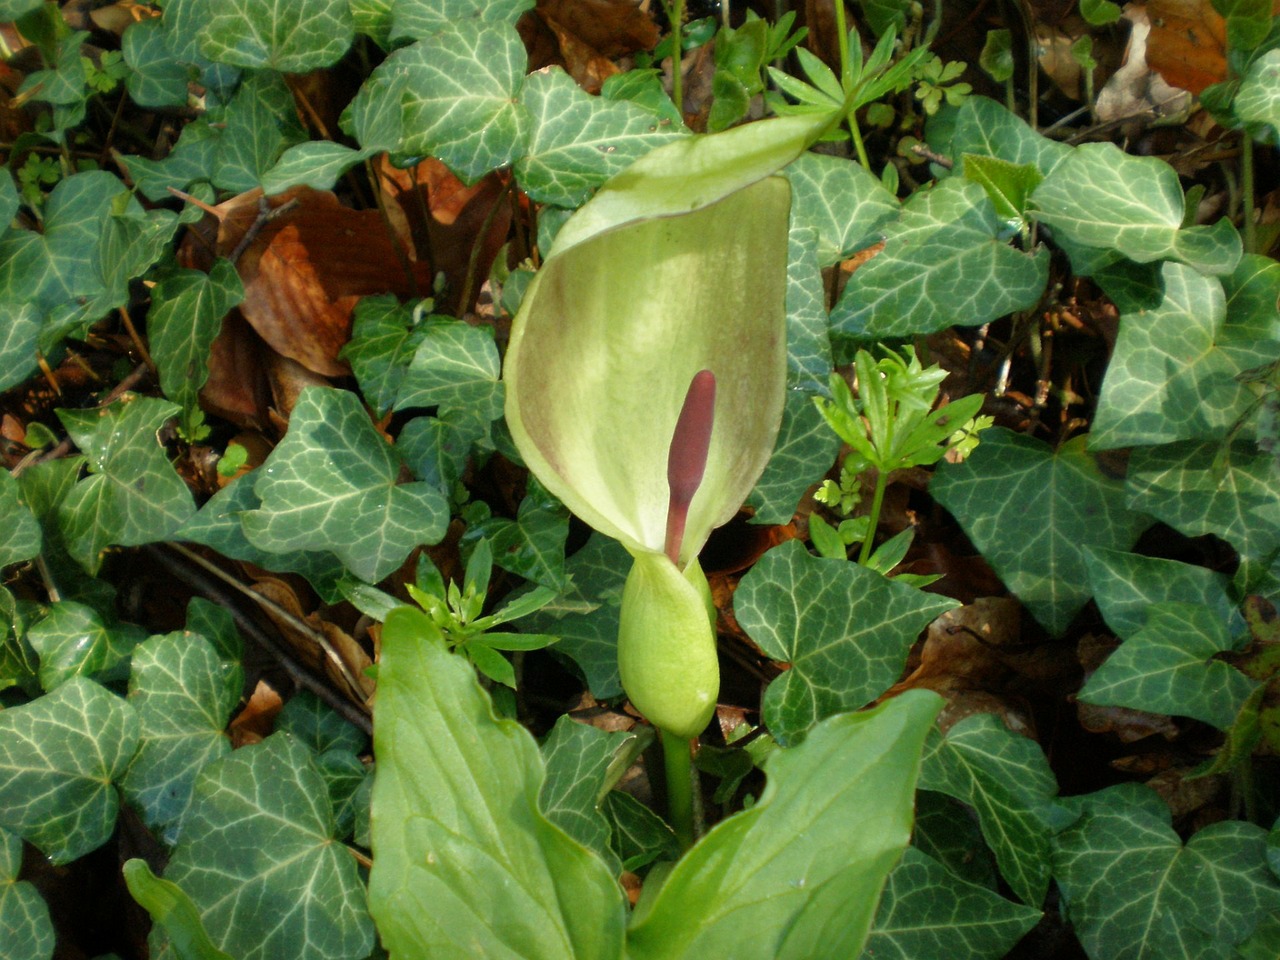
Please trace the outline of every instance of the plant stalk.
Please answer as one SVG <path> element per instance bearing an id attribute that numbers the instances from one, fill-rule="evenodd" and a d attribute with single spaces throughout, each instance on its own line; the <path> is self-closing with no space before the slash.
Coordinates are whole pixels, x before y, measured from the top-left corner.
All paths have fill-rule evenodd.
<path id="1" fill-rule="evenodd" d="M 1257 229 L 1255 219 L 1255 187 L 1252 139 L 1247 131 L 1241 131 L 1241 167 L 1243 222 L 1243 244 L 1245 253 L 1257 253 Z"/>
<path id="2" fill-rule="evenodd" d="M 683 101 L 682 60 L 682 29 L 685 10 L 685 0 L 672 0 L 666 7 L 672 36 L 672 99 L 682 119 L 684 118 Z"/>
<path id="3" fill-rule="evenodd" d="M 887 485 L 887 477 L 890 471 L 879 467 L 869 517 L 868 528 L 859 554 L 858 563 L 865 566 L 868 562 L 871 555 L 883 501 Z"/>
<path id="4" fill-rule="evenodd" d="M 693 742 L 662 729 L 661 734 L 664 762 L 669 819 L 683 852 L 692 847 L 695 840 L 691 748 Z"/>

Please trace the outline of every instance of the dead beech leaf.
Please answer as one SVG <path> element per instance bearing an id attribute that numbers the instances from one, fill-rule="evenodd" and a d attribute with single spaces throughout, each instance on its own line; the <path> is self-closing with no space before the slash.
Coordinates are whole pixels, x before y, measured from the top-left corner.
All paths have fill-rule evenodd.
<path id="1" fill-rule="evenodd" d="M 536 13 L 556 30 L 557 36 L 563 31 L 606 58 L 616 58 L 628 55 L 640 50 L 652 50 L 661 36 L 658 26 L 648 11 L 649 3 L 641 3 L 636 0 L 537 0 Z"/>
<path id="2" fill-rule="evenodd" d="M 1224 19 L 1214 10 L 1209 0 L 1148 0 L 1145 15 L 1151 26 L 1146 48 L 1146 63 L 1170 84 L 1195 94 L 1226 78 L 1226 27 Z"/>
<path id="3" fill-rule="evenodd" d="M 275 720 L 283 706 L 283 701 L 278 692 L 264 680 L 259 680 L 245 707 L 230 723 L 229 730 L 233 749 L 258 743 L 270 735 L 274 727 Z"/>
<path id="4" fill-rule="evenodd" d="M 1185 88 L 1173 85 L 1151 66 L 1148 59 L 1151 28 L 1147 8 L 1130 4 L 1125 9 L 1124 16 L 1133 23 L 1124 64 L 1110 77 L 1097 97 L 1096 112 L 1099 119 L 1105 122 L 1150 119 L 1172 116 L 1186 109 L 1192 96 Z"/>
<path id="5" fill-rule="evenodd" d="M 223 321 L 221 332 L 211 346 L 209 357 L 209 376 L 200 392 L 200 404 L 206 411 L 229 421 L 245 429 L 262 429 L 266 427 L 271 396 L 264 361 L 269 352 L 258 335 L 246 322 L 237 310 L 233 310 Z"/>
<path id="6" fill-rule="evenodd" d="M 619 68 L 613 62 L 583 40 L 576 34 L 551 17 L 544 15 L 544 19 L 556 37 L 565 69 L 578 85 L 591 94 L 598 94 L 604 83 L 609 77 L 619 72 Z"/>

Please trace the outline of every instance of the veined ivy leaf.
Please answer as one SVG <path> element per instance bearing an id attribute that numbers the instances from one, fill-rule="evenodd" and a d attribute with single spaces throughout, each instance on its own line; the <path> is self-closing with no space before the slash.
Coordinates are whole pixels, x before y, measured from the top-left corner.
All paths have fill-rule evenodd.
<path id="1" fill-rule="evenodd" d="M 378 764 L 373 791 L 374 862 L 368 895 L 382 941 L 394 960 L 431 956 L 472 956 L 480 943 L 487 954 L 524 958 L 614 960 L 622 955 L 625 918 L 621 892 L 603 862 L 549 820 L 537 807 L 545 767 L 531 736 L 515 722 L 497 719 L 469 664 L 448 651 L 438 630 L 422 612 L 403 606 L 393 611 L 384 623 L 374 735 Z"/>
<path id="2" fill-rule="evenodd" d="M 359 33 L 370 37 L 385 50 L 390 49 L 390 33 L 394 0 L 349 0 L 355 29 Z"/>
<path id="3" fill-rule="evenodd" d="M 200 597 L 193 597 L 187 604 L 185 629 L 190 633 L 199 635 L 212 645 L 222 664 L 223 677 L 240 676 L 243 651 L 243 644 L 230 611 L 225 607 Z"/>
<path id="4" fill-rule="evenodd" d="M 1239 118 L 1246 123 L 1270 126 L 1269 140 L 1273 145 L 1280 141 L 1280 50 L 1272 49 L 1265 53 L 1251 64 L 1233 103 L 1234 110 Z"/>
<path id="5" fill-rule="evenodd" d="M 23 382 L 37 370 L 36 353 L 41 326 L 41 315 L 37 306 L 31 303 L 15 303 L 0 299 L 0 391 L 4 391 Z"/>
<path id="6" fill-rule="evenodd" d="M 20 207 L 20 201 L 12 175 L 6 166 L 0 174 L 0 236 L 8 230 Z"/>
<path id="7" fill-rule="evenodd" d="M 818 258 L 818 233 L 813 227 L 793 227 L 788 234 L 788 261 L 786 294 L 788 386 L 794 391 L 802 390 L 829 397 L 829 376 L 833 366 L 822 272 Z"/>
<path id="8" fill-rule="evenodd" d="M 100 567 L 102 550 L 112 544 L 132 546 L 166 539 L 196 511 L 191 493 L 170 463 L 158 439 L 158 431 L 180 409 L 167 401 L 127 394 L 107 407 L 85 410 L 57 410 L 58 416 L 79 448 L 86 454 L 90 476 L 75 485 L 58 508 L 58 522 L 70 554 L 91 574 Z"/>
<path id="9" fill-rule="evenodd" d="M 42 5 L 43 0 L 0 0 L 0 16 L 6 21 L 13 21 L 38 8 Z"/>
<path id="10" fill-rule="evenodd" d="M 397 485 L 401 460 L 377 432 L 357 397 L 350 392 L 322 387 L 307 387 L 298 397 L 285 438 L 262 465 L 254 488 L 262 503 L 260 508 L 242 515 L 244 530 L 252 544 L 270 552 L 329 549 L 357 576 L 373 584 L 391 573 L 417 545 L 437 543 L 444 534 L 449 512 L 446 500 L 433 485 L 421 482 Z"/>
<path id="11" fill-rule="evenodd" d="M 722 822 L 679 860 L 647 909 L 634 916 L 628 934 L 628 955 L 636 960 L 687 960 L 698 957 L 734 957 L 738 960 L 857 956 L 865 943 L 884 881 L 908 842 L 920 746 L 940 706 L 936 695 L 914 689 L 869 711 L 837 715 L 815 726 L 801 745 L 772 752 L 767 763 L 768 784 L 757 805 Z"/>
<path id="12" fill-rule="evenodd" d="M 920 960 L 929 956 L 954 960 L 986 960 L 1005 956 L 1009 949 L 1040 920 L 1040 910 L 1009 901 L 994 892 L 958 878 L 937 861 L 913 847 L 908 847 L 899 863 L 889 875 L 870 937 L 862 954 L 863 960 Z"/>
<path id="13" fill-rule="evenodd" d="M 1209 438 L 1223 435 L 1255 403 L 1253 393 L 1235 378 L 1243 368 L 1218 346 L 1226 335 L 1227 309 L 1222 283 L 1185 265 L 1164 262 L 1158 287 L 1135 291 L 1107 283 L 1104 287 L 1121 312 L 1121 326 L 1112 358 L 1108 365 L 1089 442 L 1094 449 L 1166 443 L 1178 440 Z M 1151 310 L 1143 304 L 1162 297 L 1160 305 Z"/>
<path id="14" fill-rule="evenodd" d="M 625 869 L 635 870 L 659 859 L 675 861 L 680 853 L 679 842 L 668 824 L 648 807 L 631 795 L 620 790 L 612 790 L 604 797 L 602 808 L 611 829 L 610 845 Z"/>
<path id="15" fill-rule="evenodd" d="M 124 61 L 131 69 L 125 83 L 130 96 L 139 106 L 151 108 L 186 105 L 192 71 L 190 65 L 179 60 L 174 54 L 169 43 L 170 27 L 162 18 L 152 17 L 133 22 L 126 29 L 121 39 L 121 51 Z"/>
<path id="16" fill-rule="evenodd" d="M 243 286 L 234 265 L 226 259 L 217 259 L 207 274 L 197 270 L 181 270 L 165 278 L 152 289 L 152 305 L 146 317 L 150 349 L 159 371 L 160 382 L 166 396 L 182 406 L 181 420 L 184 434 L 189 438 L 198 438 L 203 424 L 203 413 L 199 407 L 198 394 L 208 377 L 209 348 L 221 330 L 223 317 L 244 297 Z"/>
<path id="17" fill-rule="evenodd" d="M 1252 824 L 1234 820 L 1213 824 L 1199 831 L 1184 845 L 1171 827 L 1167 807 L 1158 813 L 1128 801 L 1128 791 L 1115 788 L 1087 797 L 1084 816 L 1055 839 L 1054 874 L 1066 900 L 1067 914 L 1088 955 L 1099 960 L 1165 960 L 1170 957 L 1230 957 L 1232 945 L 1246 941 L 1263 918 L 1280 910 L 1280 885 L 1266 868 L 1264 830 Z"/>
<path id="18" fill-rule="evenodd" d="M 999 871 L 993 854 L 987 846 L 978 821 L 970 807 L 951 796 L 921 788 L 916 794 L 916 816 L 913 833 L 912 845 L 960 879 L 993 892 L 999 889 Z"/>
<path id="19" fill-rule="evenodd" d="M 98 611 L 83 603 L 65 600 L 51 606 L 47 615 L 30 626 L 26 639 L 40 656 L 39 676 L 43 689 L 51 690 L 75 676 L 85 676 L 103 682 L 123 679 L 127 662 L 132 651 L 147 635 L 142 629 L 130 624 L 109 624 Z"/>
<path id="20" fill-rule="evenodd" d="M 96 849 L 111 837 L 120 800 L 112 782 L 122 775 L 137 746 L 140 729 L 135 711 L 123 700 L 87 678 L 74 677 L 51 692 L 27 704 L 0 711 L 0 827 L 14 832 L 35 845 L 56 864 L 67 863 Z"/>
<path id="21" fill-rule="evenodd" d="M 1201 605 L 1211 611 L 1216 618 L 1226 624 L 1236 611 L 1229 594 L 1230 579 L 1222 573 L 1180 562 L 1095 547 L 1087 547 L 1085 551 L 1087 570 L 1094 597 L 1107 624 L 1122 638 L 1128 638 L 1142 628 L 1150 605 L 1169 601 L 1182 601 Z"/>
<path id="22" fill-rule="evenodd" d="M 1175 170 L 1159 158 L 1127 155 L 1112 143 L 1089 143 L 1075 148 L 1032 194 L 1035 217 L 1077 244 L 1117 251 L 1140 263 L 1164 259 L 1179 260 L 1207 274 L 1231 273 L 1243 252 L 1240 238 L 1225 220 L 1214 226 L 1183 228 L 1184 200 Z"/>
<path id="23" fill-rule="evenodd" d="M 500 360 L 491 329 L 472 325 L 462 321 L 434 321 L 428 325 L 403 377 L 394 408 L 400 410 L 416 407 L 439 406 L 443 412 L 454 409 L 471 409 L 490 420 L 495 420 L 502 416 L 504 392 L 500 377 Z"/>
<path id="24" fill-rule="evenodd" d="M 356 150 L 331 140 L 306 142 L 287 148 L 273 166 L 263 174 L 261 182 L 264 193 L 268 195 L 278 194 L 294 186 L 305 185 L 317 190 L 330 190 L 346 171 L 378 152 L 371 149 Z"/>
<path id="25" fill-rule="evenodd" d="M 1263 559 L 1280 547 L 1280 480 L 1272 455 L 1258 451 L 1252 442 L 1239 441 L 1224 448 L 1220 443 L 1183 442 L 1134 449 L 1126 482 L 1131 508 L 1145 511 L 1190 537 L 1211 533 L 1226 540 L 1246 558 Z"/>
<path id="26" fill-rule="evenodd" d="M 477 445 L 491 448 L 489 441 L 492 423 L 473 411 L 451 410 L 440 416 L 415 417 L 407 423 L 397 439 L 397 448 L 415 477 L 434 484 L 446 495 L 450 495 L 466 469 L 469 457 Z"/>
<path id="27" fill-rule="evenodd" d="M 436 155 L 467 181 L 512 162 L 523 152 L 529 123 L 527 111 L 516 99 L 527 64 L 524 44 L 512 25 L 470 20 L 451 23 L 447 28 L 392 54 L 378 69 L 383 72 L 406 73 L 407 83 L 403 123 L 406 134 L 399 148 L 402 153 Z"/>
<path id="28" fill-rule="evenodd" d="M 1193 717 L 1223 730 L 1229 729 L 1257 684 L 1231 665 L 1213 657 L 1232 648 L 1224 619 L 1208 606 L 1179 602 L 1161 602 L 1150 607 L 1144 626 L 1121 644 L 1088 680 L 1077 696 L 1084 702 L 1107 706 L 1121 706 L 1150 712 Z"/>
<path id="29" fill-rule="evenodd" d="M 420 39 L 441 31 L 460 21 L 473 20 L 514 24 L 520 15 L 534 6 L 533 0 L 391 0 L 393 23 L 390 33 L 390 40 Z"/>
<path id="30" fill-rule="evenodd" d="M 622 593 L 631 560 L 623 547 L 616 541 L 594 532 L 586 544 L 565 561 L 565 573 L 569 586 L 560 596 L 520 621 L 521 630 L 558 636 L 560 640 L 552 649 L 571 658 L 583 673 L 594 696 L 601 699 L 617 697 L 623 692 L 618 671 L 616 645 Z"/>
<path id="31" fill-rule="evenodd" d="M 955 163 L 953 175 L 963 175 L 966 154 L 994 158 L 1016 165 L 1032 164 L 1046 177 L 1073 151 L 1070 146 L 1048 138 L 1035 131 L 1022 119 L 994 100 L 980 96 L 968 96 L 956 112 L 949 151 Z M 927 128 L 930 143 L 934 142 L 932 120 Z"/>
<path id="32" fill-rule="evenodd" d="M 201 920 L 198 909 L 187 894 L 174 883 L 156 877 L 144 860 L 136 858 L 125 862 L 122 870 L 129 892 L 136 902 L 148 911 L 155 926 L 163 929 L 181 960 L 233 960 L 213 945 Z"/>
<path id="33" fill-rule="evenodd" d="M 941 464 L 931 483 L 931 495 L 954 516 L 1003 581 L 1044 627 L 1056 635 L 1063 633 L 1090 596 L 1083 548 L 1090 545 L 1126 550 L 1150 523 L 1150 518 L 1124 506 L 1124 482 L 1105 476 L 1085 449 L 1086 437 L 1073 438 L 1055 452 L 1040 440 L 997 428 L 986 431 L 978 448 L 961 464 Z"/>
<path id="34" fill-rule="evenodd" d="M 224 728 L 240 698 L 243 679 L 242 670 L 226 671 L 213 646 L 203 637 L 184 630 L 150 638 L 134 651 L 128 699 L 137 712 L 142 730 L 140 745 L 121 783 L 126 798 L 138 808 L 144 821 L 170 845 L 178 840 L 180 823 L 188 805 L 196 776 L 205 766 L 232 751 Z"/>
<path id="35" fill-rule="evenodd" d="M 1038 907 L 1045 899 L 1051 872 L 1051 839 L 1056 828 L 1063 825 L 1065 813 L 1053 803 L 1058 790 L 1056 780 L 1042 751 L 1034 741 L 1009 731 L 994 714 L 976 714 L 958 722 L 943 735 L 932 735 L 926 745 L 920 781 L 920 788 L 940 792 L 966 803 L 977 812 L 984 835 L 1010 888 L 1028 905 Z"/>
<path id="36" fill-rule="evenodd" d="M 404 72 L 375 74 L 362 84 L 356 95 L 340 117 L 340 126 L 367 151 L 389 151 L 397 148 L 403 133 L 404 99 L 408 78 Z"/>
<path id="37" fill-rule="evenodd" d="M 885 247 L 853 273 L 831 315 L 832 330 L 856 338 L 898 337 L 933 332 L 952 325 L 974 326 L 1035 304 L 1046 286 L 1049 254 L 1043 247 L 1030 254 L 1014 249 L 1002 236 L 1004 228 L 982 186 L 953 177 L 915 195 L 903 205 L 900 217 L 884 225 Z"/>
<path id="38" fill-rule="evenodd" d="M 0 470 L 0 516 L 4 516 L 7 529 L 0 547 L 0 568 L 30 559 L 39 553 L 42 541 L 40 526 L 28 506 L 16 479 L 8 470 Z"/>
<path id="39" fill-rule="evenodd" d="M 158 161 L 135 155 L 124 155 L 120 160 L 141 193 L 148 199 L 155 202 L 172 198 L 167 188 L 186 190 L 193 182 L 212 178 L 222 131 L 213 129 L 207 120 L 201 119 L 186 123 L 177 142 L 166 157 Z"/>
<path id="40" fill-rule="evenodd" d="M 654 114 L 625 100 L 612 101 L 586 93 L 562 70 L 554 66 L 532 73 L 524 82 L 520 99 L 530 115 L 529 139 L 525 154 L 516 161 L 513 169 L 522 188 L 535 201 L 569 207 L 581 206 L 592 190 L 651 149 L 687 133 L 685 129 L 658 119 Z"/>
<path id="41" fill-rule="evenodd" d="M 363 297 L 355 307 L 351 339 L 342 348 L 340 355 L 349 362 L 360 386 L 362 394 L 378 416 L 383 416 L 391 410 L 399 393 L 406 369 L 427 331 L 427 324 L 417 323 L 409 306 L 402 306 L 393 295 Z"/>
<path id="42" fill-rule="evenodd" d="M 898 200 L 885 189 L 880 180 L 857 163 L 847 159 L 807 152 L 785 168 L 784 173 L 792 186 L 791 229 L 812 228 L 817 232 L 817 257 L 819 267 L 829 267 L 878 238 L 877 230 L 900 210 Z"/>
<path id="43" fill-rule="evenodd" d="M 327 789 L 305 746 L 279 733 L 205 766 L 196 779 L 177 848 L 165 872 L 165 879 L 177 884 L 191 897 L 217 946 L 238 960 L 337 960 L 367 956 L 374 943 L 374 930 L 365 907 L 365 893 L 354 857 L 337 842 Z"/>
<path id="44" fill-rule="evenodd" d="M 3 934 L 7 960 L 50 960 L 54 952 L 56 937 L 46 902 L 32 883 L 18 880 L 22 862 L 22 841 L 16 834 L 0 828 L 0 930 Z"/>
<path id="45" fill-rule="evenodd" d="M 1280 263 L 1271 258 L 1247 253 L 1232 274 L 1222 279 L 1226 294 L 1227 319 L 1219 338 L 1220 349 L 1244 370 L 1264 365 L 1280 358 L 1280 287 Z"/>
<path id="46" fill-rule="evenodd" d="M 211 60 L 251 70 L 268 70 L 283 73 L 304 73 L 336 63 L 346 51 L 355 36 L 348 0 L 295 0 L 281 4 L 264 4 L 248 0 L 205 0 L 203 6 L 204 22 L 199 34 L 200 51 Z"/>
<path id="47" fill-rule="evenodd" d="M 1034 164 L 1014 164 L 998 158 L 966 153 L 964 177 L 983 186 L 998 215 L 1009 222 L 1023 223 L 1030 192 L 1043 180 L 1043 176 Z"/>
<path id="48" fill-rule="evenodd" d="M 222 109 L 210 112 L 210 122 L 221 125 L 213 155 L 211 177 L 215 187 L 234 192 L 245 192 L 261 186 L 262 179 L 286 148 L 305 139 L 305 133 L 299 121 L 293 96 L 281 75 L 270 70 L 251 74 L 240 85 L 231 101 Z"/>
<path id="49" fill-rule="evenodd" d="M 805 391 L 789 390 L 786 396 L 781 427 L 772 456 L 747 502 L 756 509 L 751 522 L 766 524 L 784 524 L 790 522 L 804 492 L 834 463 L 841 443 L 813 403 L 813 395 Z"/>
<path id="50" fill-rule="evenodd" d="M 277 718 L 275 729 L 286 732 L 318 755 L 333 751 L 355 754 L 363 752 L 368 747 L 368 738 L 366 734 L 309 691 L 300 691 L 287 702 Z"/>
<path id="51" fill-rule="evenodd" d="M 939 614 L 957 605 L 955 601 L 891 581 L 861 565 L 811 556 L 801 541 L 791 540 L 767 552 L 743 578 L 733 598 L 737 621 L 769 657 L 792 665 L 767 688 L 761 712 L 770 732 L 784 745 L 796 742 L 816 723 L 834 714 L 862 707 L 886 690 L 900 675 L 910 647 L 924 627 Z"/>
<path id="52" fill-rule="evenodd" d="M 559 590 L 565 586 L 565 543 L 568 533 L 568 510 L 545 490 L 530 491 L 522 500 L 515 520 L 492 516 L 475 522 L 463 536 L 463 544 L 470 544 L 482 538 L 489 538 L 495 564 L 527 580 Z"/>

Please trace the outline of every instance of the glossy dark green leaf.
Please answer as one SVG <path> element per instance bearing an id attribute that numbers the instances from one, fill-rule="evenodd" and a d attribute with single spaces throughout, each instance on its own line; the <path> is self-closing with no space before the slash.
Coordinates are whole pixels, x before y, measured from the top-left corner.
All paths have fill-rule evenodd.
<path id="1" fill-rule="evenodd" d="M 813 395 L 805 391 L 789 390 L 786 397 L 781 427 L 773 454 L 747 502 L 755 511 L 753 522 L 765 524 L 784 524 L 790 522 L 805 492 L 829 470 L 836 458 L 840 444 L 839 437 L 829 428 L 813 402 Z"/>
<path id="2" fill-rule="evenodd" d="M 426 326 L 416 322 L 411 307 L 400 304 L 393 295 L 361 298 L 354 311 L 352 337 L 342 348 L 341 356 L 349 362 L 360 386 L 362 395 L 380 417 L 385 415 L 395 404 L 409 363 L 426 333 Z"/>
<path id="3" fill-rule="evenodd" d="M 1032 164 L 1046 177 L 1071 153 L 1071 147 L 1037 133 L 1022 119 L 997 102 L 983 96 L 969 96 L 956 112 L 950 148 L 956 174 L 964 173 L 964 157 L 969 154 L 994 158 L 1016 165 Z M 930 143 L 934 143 L 931 123 L 927 131 Z"/>
<path id="4" fill-rule="evenodd" d="M 23 382 L 37 369 L 36 350 L 40 329 L 40 312 L 35 304 L 0 301 L 0 390 L 6 390 Z"/>
<path id="5" fill-rule="evenodd" d="M 42 540 L 40 527 L 28 506 L 17 481 L 8 470 L 0 471 L 0 515 L 6 518 L 3 540 L 0 544 L 0 568 L 30 559 L 40 551 Z"/>
<path id="6" fill-rule="evenodd" d="M 211 60 L 251 70 L 270 70 L 282 73 L 303 73 L 334 64 L 350 45 L 355 33 L 347 0 L 293 0 L 285 4 L 264 4 L 249 0 L 203 0 L 204 19 L 199 36 L 201 52 Z"/>
<path id="7" fill-rule="evenodd" d="M 289 88 L 280 73 L 261 71 L 249 75 L 240 85 L 229 103 L 208 118 L 216 139 L 209 176 L 216 187 L 233 192 L 244 192 L 260 187 L 263 177 L 275 164 L 286 148 L 305 139 L 305 132 L 297 118 L 297 109 Z"/>
<path id="8" fill-rule="evenodd" d="M 50 960 L 54 952 L 56 936 L 46 902 L 32 883 L 17 880 L 22 864 L 22 840 L 15 834 L 0 828 L 0 933 L 4 938 L 6 960 Z"/>
<path id="9" fill-rule="evenodd" d="M 896 198 L 885 189 L 878 178 L 852 160 L 814 153 L 805 153 L 785 169 L 785 174 L 792 186 L 791 229 L 813 228 L 818 236 L 817 256 L 820 267 L 829 267 L 878 238 L 882 226 L 897 214 L 900 206 Z"/>
<path id="10" fill-rule="evenodd" d="M 786 299 L 787 325 L 787 382 L 792 391 L 800 390 L 827 395 L 832 362 L 823 276 L 818 257 L 819 234 L 813 227 L 798 227 L 793 225 L 789 231 Z"/>
<path id="11" fill-rule="evenodd" d="M 85 676 L 104 682 L 123 679 L 126 665 L 132 650 L 147 636 L 142 629 L 130 624 L 109 623 L 101 613 L 86 604 L 66 600 L 52 605 L 45 616 L 31 625 L 27 633 L 27 640 L 40 657 L 39 681 L 45 690 L 50 690 L 75 676 Z"/>
<path id="12" fill-rule="evenodd" d="M 394 14 L 391 40 L 418 39 L 432 35 L 460 21 L 470 20 L 514 24 L 521 14 L 533 7 L 533 0 L 392 0 L 391 4 Z"/>
<path id="13" fill-rule="evenodd" d="M 541 495 L 531 492 L 522 499 L 515 521 L 502 517 L 490 517 L 473 524 L 464 535 L 464 544 L 486 537 L 490 542 L 495 564 L 527 580 L 560 590 L 565 586 L 565 544 L 569 529 L 569 512 L 545 491 L 539 491 Z"/>
<path id="14" fill-rule="evenodd" d="M 612 790 L 604 797 L 601 808 L 610 825 L 610 845 L 625 870 L 637 870 L 659 859 L 674 861 L 680 854 L 679 841 L 670 827 L 658 814 L 631 795 L 620 790 Z"/>
<path id="15" fill-rule="evenodd" d="M 201 921 L 199 912 L 192 901 L 181 888 L 169 881 L 157 878 L 143 859 L 133 859 L 125 862 L 122 872 L 131 896 L 148 911 L 154 923 L 163 928 L 180 960 L 232 960 L 213 945 Z"/>
<path id="16" fill-rule="evenodd" d="M 504 391 L 500 381 L 501 365 L 491 329 L 472 325 L 461 321 L 437 321 L 431 323 L 422 335 L 401 382 L 394 409 L 437 406 L 443 411 L 470 410 L 490 420 L 497 420 L 502 414 Z"/>
<path id="17" fill-rule="evenodd" d="M 1143 628 L 1150 605 L 1167 601 L 1181 601 L 1205 606 L 1224 624 L 1232 618 L 1235 605 L 1229 595 L 1230 579 L 1222 573 L 1180 562 L 1089 546 L 1085 551 L 1089 578 L 1097 604 L 1108 626 L 1124 639 Z"/>

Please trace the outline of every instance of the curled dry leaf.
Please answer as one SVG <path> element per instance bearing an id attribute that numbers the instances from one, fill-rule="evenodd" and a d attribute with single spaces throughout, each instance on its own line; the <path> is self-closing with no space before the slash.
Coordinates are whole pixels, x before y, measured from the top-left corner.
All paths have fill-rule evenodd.
<path id="1" fill-rule="evenodd" d="M 1097 97 L 1096 112 L 1101 121 L 1139 121 L 1176 115 L 1186 109 L 1190 102 L 1190 94 L 1183 88 L 1171 84 L 1149 64 L 1149 39 L 1152 29 L 1147 8 L 1131 5 L 1126 8 L 1125 15 L 1133 24 L 1125 63 L 1113 74 Z"/>

